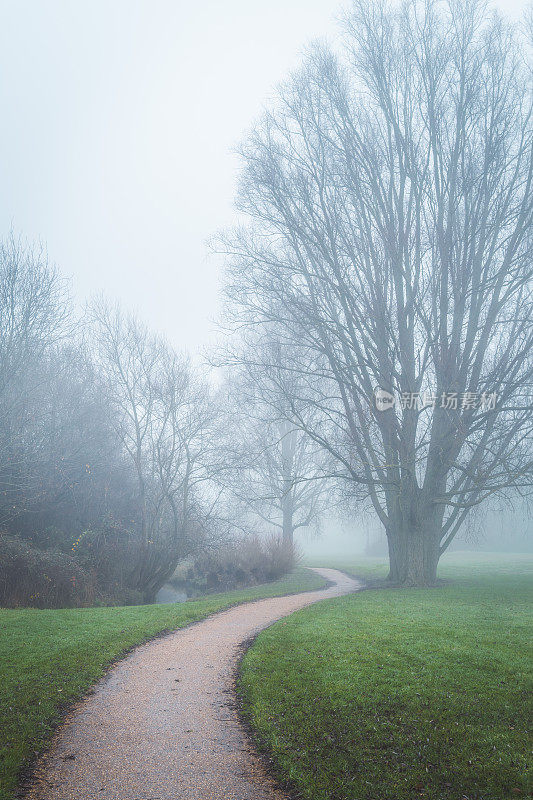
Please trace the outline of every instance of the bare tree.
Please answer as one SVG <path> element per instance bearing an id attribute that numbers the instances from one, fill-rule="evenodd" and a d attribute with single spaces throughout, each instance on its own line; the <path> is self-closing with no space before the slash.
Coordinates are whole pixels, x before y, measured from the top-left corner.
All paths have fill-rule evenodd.
<path id="1" fill-rule="evenodd" d="M 17 515 L 42 493 L 41 474 L 37 477 L 34 462 L 40 462 L 45 434 L 38 420 L 45 415 L 42 407 L 43 387 L 48 385 L 47 363 L 54 355 L 53 350 L 67 334 L 70 309 L 64 283 L 50 264 L 43 249 L 31 247 L 11 233 L 0 245 L 0 467 L 1 523 Z"/>
<path id="2" fill-rule="evenodd" d="M 226 351 L 223 363 L 234 366 L 235 356 L 239 367 L 232 371 L 228 382 L 232 424 L 232 434 L 224 444 L 228 468 L 225 473 L 231 476 L 232 491 L 248 509 L 269 525 L 282 530 L 283 541 L 292 545 L 295 531 L 318 524 L 322 513 L 332 497 L 331 460 L 326 451 L 303 430 L 299 419 L 294 419 L 287 398 L 297 393 L 297 378 L 288 368 L 294 348 L 284 347 L 270 331 L 265 341 L 253 335 L 253 342 L 248 342 L 247 356 L 241 351 L 236 354 Z M 312 407 L 307 407 L 306 426 L 311 427 Z"/>
<path id="3" fill-rule="evenodd" d="M 278 107 L 266 115 L 242 149 L 245 165 L 238 204 L 251 223 L 227 238 L 224 247 L 231 258 L 230 294 L 234 327 L 246 338 L 246 331 L 272 330 L 299 350 L 299 389 L 290 399 L 292 414 L 302 428 L 335 457 L 361 497 L 369 497 L 387 533 L 392 581 L 403 584 L 429 584 L 435 580 L 437 563 L 472 508 L 496 493 L 531 487 L 532 381 L 532 174 L 531 77 L 510 27 L 476 0 L 453 0 L 448 4 L 408 0 L 394 10 L 381 1 L 359 0 L 345 21 L 346 57 L 340 60 L 324 47 L 314 47 L 304 68 L 281 90 Z M 319 424 L 306 422 L 309 406 L 318 411 Z"/>
<path id="4" fill-rule="evenodd" d="M 65 336 L 67 322 L 70 316 L 70 305 L 64 282 L 50 263 L 43 248 L 30 247 L 12 233 L 0 243 L 0 329 L 2 333 L 0 341 L 0 391 L 5 392 L 10 383 L 36 365 L 48 348 Z"/>
<path id="5" fill-rule="evenodd" d="M 140 591 L 149 602 L 180 559 L 213 534 L 217 488 L 211 485 L 212 426 L 215 415 L 208 389 L 194 377 L 188 363 L 135 320 L 102 303 L 96 304 L 90 325 L 75 323 L 63 280 L 48 263 L 44 252 L 10 236 L 0 247 L 0 537 L 9 537 L 15 550 L 25 556 L 35 544 L 30 567 L 38 575 L 41 551 L 53 549 L 58 564 L 68 565 L 74 557 L 88 581 L 106 599 L 137 600 Z M 42 557 L 43 580 L 48 583 L 46 560 Z"/>
<path id="6" fill-rule="evenodd" d="M 177 356 L 162 339 L 152 334 L 132 316 L 124 316 L 117 307 L 111 308 L 103 302 L 97 302 L 92 313 L 95 322 L 100 368 L 105 377 L 117 435 L 135 470 L 138 498 L 140 541 L 141 545 L 133 580 L 148 602 L 152 601 L 157 591 L 174 570 L 178 562 L 192 551 L 201 532 L 201 520 L 195 488 L 205 477 L 206 430 L 209 424 L 209 410 L 202 387 L 194 386 L 188 364 Z"/>
<path id="7" fill-rule="evenodd" d="M 325 479 L 320 467 L 320 452 L 313 440 L 298 427 L 285 419 L 245 419 L 241 417 L 238 443 L 232 445 L 232 459 L 233 492 L 246 507 L 269 525 L 281 529 L 284 542 L 292 544 L 295 531 L 317 522 L 325 502 Z"/>

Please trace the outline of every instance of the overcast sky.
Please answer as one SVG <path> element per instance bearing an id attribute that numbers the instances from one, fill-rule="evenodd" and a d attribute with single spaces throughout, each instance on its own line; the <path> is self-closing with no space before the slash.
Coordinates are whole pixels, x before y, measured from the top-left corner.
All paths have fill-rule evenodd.
<path id="1" fill-rule="evenodd" d="M 175 346 L 193 351 L 209 343 L 217 310 L 221 263 L 207 254 L 206 239 L 232 221 L 237 159 L 231 151 L 248 129 L 277 84 L 296 65 L 307 42 L 318 37 L 334 38 L 339 0 L 194 0 L 0 0 L 0 234 L 10 229 L 46 243 L 50 257 L 72 281 L 75 294 L 81 300 L 101 290 L 137 311 L 155 328 L 165 333 Z M 497 4 L 517 18 L 526 4 L 523 0 L 502 0 Z"/>

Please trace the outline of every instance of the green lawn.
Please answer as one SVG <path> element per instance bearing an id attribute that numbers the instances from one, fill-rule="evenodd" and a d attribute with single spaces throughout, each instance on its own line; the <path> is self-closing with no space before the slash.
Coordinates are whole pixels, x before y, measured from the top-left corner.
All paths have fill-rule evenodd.
<path id="1" fill-rule="evenodd" d="M 179 628 L 237 603 L 324 587 L 325 581 L 317 575 L 303 568 L 299 568 L 279 581 L 240 591 L 213 595 L 181 604 L 102 608 L 47 610 L 27 609 L 16 610 L 0 609 L 0 794 L 0 800 L 12 800 L 21 768 L 40 750 L 58 719 L 62 707 L 81 695 L 100 678 L 107 666 L 133 646 L 163 631 Z"/>
<path id="2" fill-rule="evenodd" d="M 526 761 L 529 751 L 526 731 L 531 715 L 531 611 L 533 564 L 531 557 L 466 557 L 453 554 L 443 561 L 441 576 L 454 582 L 432 589 L 406 590 L 377 589 L 325 602 L 300 611 L 261 634 L 243 661 L 240 683 L 245 712 L 257 732 L 260 743 L 272 756 L 280 777 L 290 782 L 304 798 L 315 800 L 504 800 L 528 796 Z M 383 576 L 385 567 L 374 561 L 329 564 L 360 575 Z"/>

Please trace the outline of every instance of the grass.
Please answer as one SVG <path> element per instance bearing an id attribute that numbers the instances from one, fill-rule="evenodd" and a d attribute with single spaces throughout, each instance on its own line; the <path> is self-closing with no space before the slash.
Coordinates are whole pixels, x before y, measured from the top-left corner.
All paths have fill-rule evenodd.
<path id="1" fill-rule="evenodd" d="M 0 785 L 0 800 L 9 800 L 14 798 L 21 769 L 41 750 L 66 705 L 78 698 L 101 677 L 107 667 L 134 646 L 162 632 L 179 628 L 235 604 L 262 598 L 282 595 L 324 587 L 325 580 L 302 567 L 280 580 L 245 590 L 213 595 L 179 604 L 126 607 L 49 610 L 25 609 L 0 609 Z"/>
<path id="2" fill-rule="evenodd" d="M 279 776 L 298 790 L 300 797 L 316 800 L 507 800 L 528 796 L 527 760 L 527 726 L 530 718 L 531 658 L 531 582 L 533 562 L 530 558 L 471 558 L 452 554 L 442 565 L 441 576 L 455 581 L 434 589 L 404 590 L 379 589 L 324 602 L 299 612 L 262 633 L 243 659 L 240 684 L 245 711 L 263 747 L 271 754 Z M 384 569 L 374 560 L 369 563 L 332 564 L 359 575 L 384 575 Z"/>

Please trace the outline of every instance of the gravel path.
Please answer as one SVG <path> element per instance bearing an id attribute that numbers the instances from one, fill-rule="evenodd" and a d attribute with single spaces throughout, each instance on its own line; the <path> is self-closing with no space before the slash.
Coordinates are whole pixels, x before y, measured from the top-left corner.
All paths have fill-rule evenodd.
<path id="1" fill-rule="evenodd" d="M 117 665 L 97 685 L 93 694 L 81 703 L 57 733 L 50 750 L 38 765 L 35 783 L 26 796 L 28 800 L 282 800 L 285 796 L 274 784 L 238 720 L 232 690 L 233 676 L 243 643 L 276 620 L 314 602 L 354 591 L 361 587 L 356 581 L 335 570 L 317 569 L 318 573 L 335 584 L 327 589 L 258 601 L 237 606 L 139 647 Z"/>

